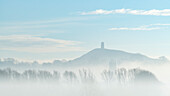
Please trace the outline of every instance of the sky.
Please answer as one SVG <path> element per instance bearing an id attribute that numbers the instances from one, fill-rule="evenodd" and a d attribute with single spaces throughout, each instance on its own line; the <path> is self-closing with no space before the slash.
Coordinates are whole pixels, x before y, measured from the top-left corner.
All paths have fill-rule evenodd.
<path id="1" fill-rule="evenodd" d="M 170 59 L 170 6 L 169 8 L 170 2 L 169 0 L 0 0 L 0 58 L 15 58 L 25 60 L 43 60 L 66 59 L 73 59 L 78 57 L 82 55 L 95 48 L 100 48 L 100 42 L 105 42 L 105 48 L 125 51 L 135 53 L 140 53 L 154 58 L 158 58 L 161 56 L 165 56 Z"/>

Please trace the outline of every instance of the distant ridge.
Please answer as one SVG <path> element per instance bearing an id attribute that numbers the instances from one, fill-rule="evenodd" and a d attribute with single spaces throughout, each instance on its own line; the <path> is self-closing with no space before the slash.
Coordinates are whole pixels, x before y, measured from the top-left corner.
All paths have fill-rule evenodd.
<path id="1" fill-rule="evenodd" d="M 164 57 L 158 58 L 159 59 L 154 59 L 138 53 L 129 53 L 124 51 L 116 50 L 107 49 L 101 48 L 97 48 L 85 54 L 80 57 L 73 60 L 69 62 L 68 62 L 70 66 L 70 64 L 77 65 L 99 65 L 104 64 L 102 65 L 109 64 L 111 62 L 117 62 L 115 63 L 119 64 L 127 62 L 139 62 L 147 64 L 156 64 L 167 63 L 170 61 Z"/>
<path id="2" fill-rule="evenodd" d="M 112 66 L 129 63 L 138 63 L 147 65 L 151 64 L 154 65 L 170 63 L 170 62 L 167 58 L 163 56 L 157 59 L 154 59 L 138 53 L 131 53 L 123 51 L 117 50 L 107 49 L 103 46 L 102 48 L 98 48 L 94 49 L 87 53 L 81 56 L 80 57 L 73 60 L 67 61 L 54 60 L 52 63 L 48 62 L 44 62 L 43 64 L 39 64 L 39 63 L 35 61 L 33 62 L 20 62 L 12 58 L 7 58 L 3 60 L 0 59 L 0 67 L 3 68 L 13 67 L 18 68 L 48 68 L 65 67 L 76 67 L 74 66 L 81 67 L 94 66 L 96 67 L 101 65 L 104 66 Z"/>

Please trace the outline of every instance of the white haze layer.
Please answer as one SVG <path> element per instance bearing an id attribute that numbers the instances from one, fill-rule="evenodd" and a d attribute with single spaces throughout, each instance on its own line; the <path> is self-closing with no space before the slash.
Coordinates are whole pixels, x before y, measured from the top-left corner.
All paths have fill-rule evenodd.
<path id="1" fill-rule="evenodd" d="M 125 63 L 119 66 L 117 66 L 117 70 L 119 68 L 124 68 L 129 69 L 138 68 L 146 70 L 152 72 L 157 78 L 161 83 L 161 85 L 142 83 L 136 85 L 132 84 L 127 84 L 109 83 L 103 82 L 101 78 L 101 72 L 104 70 L 109 70 L 108 67 L 104 67 L 102 66 L 87 68 L 87 70 L 90 70 L 95 76 L 97 82 L 93 83 L 84 83 L 70 82 L 62 80 L 58 82 L 48 81 L 42 82 L 44 81 L 36 82 L 35 81 L 27 82 L 18 81 L 12 82 L 1 82 L 0 85 L 0 96 L 170 96 L 170 91 L 169 93 L 170 87 L 170 77 L 169 70 L 170 66 L 169 64 L 157 65 L 143 65 L 138 62 L 134 62 L 136 63 Z M 65 68 L 63 69 L 61 68 L 56 71 L 59 71 L 62 75 L 66 70 L 71 71 L 72 71 L 76 73 L 77 76 L 79 69 L 83 69 L 83 66 L 82 68 L 78 67 L 80 68 Z"/>

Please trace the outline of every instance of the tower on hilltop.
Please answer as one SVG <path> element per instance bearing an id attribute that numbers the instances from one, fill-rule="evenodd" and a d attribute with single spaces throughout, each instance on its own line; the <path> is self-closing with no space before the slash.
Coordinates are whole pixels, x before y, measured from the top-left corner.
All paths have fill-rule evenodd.
<path id="1" fill-rule="evenodd" d="M 101 42 L 101 49 L 104 49 L 104 42 Z"/>

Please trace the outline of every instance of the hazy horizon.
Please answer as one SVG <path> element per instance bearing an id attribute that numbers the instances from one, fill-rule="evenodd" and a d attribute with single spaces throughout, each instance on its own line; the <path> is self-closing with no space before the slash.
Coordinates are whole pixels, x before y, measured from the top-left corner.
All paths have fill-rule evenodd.
<path id="1" fill-rule="evenodd" d="M 0 96 L 71 96 L 170 96 L 170 49 L 170 0 L 83 0 L 5 0 L 0 0 L 0 91 Z"/>

